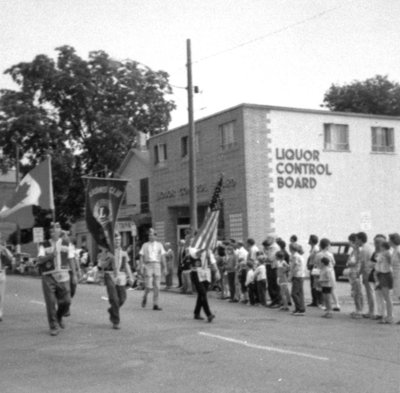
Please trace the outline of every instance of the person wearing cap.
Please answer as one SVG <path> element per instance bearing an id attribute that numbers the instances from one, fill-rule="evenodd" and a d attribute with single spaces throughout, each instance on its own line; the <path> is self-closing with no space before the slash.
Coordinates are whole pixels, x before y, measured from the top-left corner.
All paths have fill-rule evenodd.
<path id="1" fill-rule="evenodd" d="M 59 223 L 55 223 L 51 226 L 50 233 L 50 239 L 39 247 L 38 260 L 38 264 L 42 277 L 42 286 L 46 307 L 48 321 L 51 335 L 56 336 L 59 332 L 58 328 L 66 328 L 62 318 L 68 314 L 71 302 L 70 281 L 70 276 L 69 271 L 72 269 L 70 261 L 70 248 L 68 240 L 63 236 L 63 232 Z"/>
<path id="2" fill-rule="evenodd" d="M 0 245 L 0 322 L 2 321 L 3 317 L 3 310 L 5 293 L 6 281 L 6 273 L 5 271 L 6 267 L 6 263 L 11 262 L 13 257 L 12 253 L 3 245 Z"/>
<path id="3" fill-rule="evenodd" d="M 113 329 L 120 329 L 120 309 L 127 299 L 126 284 L 133 285 L 133 276 L 129 264 L 129 257 L 126 251 L 121 248 L 121 236 L 117 233 L 114 238 L 114 252 L 113 254 L 105 248 L 100 246 L 101 252 L 98 258 L 98 265 L 104 272 L 104 280 L 107 291 L 110 307 L 108 308 L 109 316 Z"/>
<path id="4" fill-rule="evenodd" d="M 156 232 L 151 227 L 148 233 L 149 241 L 143 244 L 139 253 L 140 257 L 140 270 L 145 278 L 145 288 L 141 306 L 146 307 L 148 293 L 153 289 L 153 310 L 159 311 L 163 310 L 159 306 L 158 302 L 162 270 L 166 272 L 165 263 L 166 265 L 165 258 L 166 252 L 162 244 L 156 240 Z"/>

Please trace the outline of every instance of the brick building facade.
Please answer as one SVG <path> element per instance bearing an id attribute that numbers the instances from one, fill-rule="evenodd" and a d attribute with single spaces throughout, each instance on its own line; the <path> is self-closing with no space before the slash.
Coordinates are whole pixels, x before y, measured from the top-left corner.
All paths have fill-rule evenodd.
<path id="1" fill-rule="evenodd" d="M 197 186 L 199 225 L 220 173 L 224 173 L 225 183 L 223 193 L 224 205 L 221 226 L 221 236 L 243 240 L 252 237 L 259 243 L 270 233 L 287 239 L 294 233 L 305 243 L 311 232 L 337 241 L 346 239 L 349 233 L 363 229 L 370 235 L 400 230 L 400 205 L 396 202 L 400 196 L 400 178 L 396 174 L 400 173 L 399 141 L 400 119 L 393 117 L 244 104 L 196 121 Z M 149 139 L 150 164 L 150 205 L 152 220 L 160 239 L 176 244 L 184 228 L 190 225 L 189 210 L 188 126 L 183 126 Z"/>

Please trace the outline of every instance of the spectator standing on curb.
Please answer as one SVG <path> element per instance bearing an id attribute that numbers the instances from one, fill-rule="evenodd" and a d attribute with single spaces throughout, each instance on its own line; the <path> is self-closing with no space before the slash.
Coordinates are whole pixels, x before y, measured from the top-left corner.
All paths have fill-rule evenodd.
<path id="1" fill-rule="evenodd" d="M 181 239 L 179 242 L 179 245 L 177 253 L 177 270 L 178 284 L 177 288 L 182 288 L 183 283 L 182 279 L 182 275 L 184 263 L 185 254 L 186 254 L 185 240 Z"/>
<path id="2" fill-rule="evenodd" d="M 270 298 L 270 302 L 267 307 L 275 308 L 279 308 L 281 303 L 280 294 L 280 289 L 277 280 L 277 274 L 276 253 L 281 250 L 276 242 L 274 237 L 268 236 L 262 244 L 264 248 L 264 254 L 266 258 L 265 263 L 266 267 L 266 271 L 268 292 Z"/>
<path id="3" fill-rule="evenodd" d="M 304 258 L 300 255 L 301 247 L 296 243 L 292 243 L 289 245 L 290 257 L 290 277 L 292 284 L 292 289 L 291 294 L 295 308 L 292 315 L 297 316 L 303 316 L 305 313 L 305 308 L 304 289 L 303 287 L 304 283 L 305 271 L 306 267 L 304 262 Z"/>
<path id="4" fill-rule="evenodd" d="M 327 318 L 332 318 L 332 309 L 331 300 L 332 296 L 331 295 L 332 289 L 335 283 L 334 276 L 334 271 L 330 267 L 330 260 L 326 257 L 321 257 L 321 267 L 319 281 L 321 285 L 324 304 L 326 312 L 321 316 Z"/>
<path id="5" fill-rule="evenodd" d="M 348 270 L 348 277 L 350 285 L 351 290 L 351 294 L 353 298 L 355 307 L 355 311 L 351 312 L 350 315 L 353 319 L 358 319 L 362 318 L 363 300 L 361 280 L 360 273 L 361 275 L 360 262 L 358 254 L 359 253 L 359 249 L 356 243 L 356 234 L 352 233 L 348 238 L 351 249 L 351 252 L 349 256 L 347 261 L 346 266 Z"/>
<path id="6" fill-rule="evenodd" d="M 308 307 L 317 307 L 321 306 L 322 302 L 321 295 L 322 293 L 320 289 L 318 288 L 319 286 L 318 282 L 319 276 L 318 274 L 319 270 L 316 265 L 316 256 L 319 251 L 318 244 L 318 240 L 319 240 L 317 236 L 312 234 L 309 238 L 308 244 L 310 245 L 310 249 L 309 256 L 307 262 L 307 267 L 309 271 L 310 280 L 310 284 L 311 294 L 312 300 Z"/>
<path id="7" fill-rule="evenodd" d="M 229 302 L 237 302 L 236 293 L 236 282 L 237 276 L 236 278 L 238 267 L 238 257 L 234 252 L 234 248 L 232 244 L 228 244 L 226 247 L 226 255 L 225 257 L 226 261 L 225 265 L 226 265 L 227 278 L 229 287 L 230 298 Z"/>
<path id="8" fill-rule="evenodd" d="M 328 258 L 330 262 L 329 267 L 334 273 L 335 260 L 333 254 L 329 251 L 330 245 L 330 240 L 326 238 L 322 238 L 319 243 L 320 250 L 316 256 L 316 264 L 319 269 L 322 267 L 321 262 L 322 258 L 324 257 Z M 339 300 L 337 295 L 336 286 L 336 280 L 335 275 L 333 275 L 334 283 L 332 287 L 331 293 L 333 304 L 334 304 L 332 310 L 340 312 L 340 307 Z"/>
<path id="9" fill-rule="evenodd" d="M 393 282 L 393 298 L 395 304 L 399 304 L 400 298 L 400 234 L 396 233 L 389 234 L 389 243 L 392 248 L 392 258 Z"/>
<path id="10" fill-rule="evenodd" d="M 165 254 L 166 270 L 165 277 L 166 285 L 166 289 L 170 289 L 172 287 L 173 283 L 173 271 L 175 260 L 175 256 L 173 251 L 169 242 L 165 242 Z"/>
<path id="11" fill-rule="evenodd" d="M 11 263 L 13 256 L 11 252 L 4 245 L 0 245 L 0 322 L 2 321 L 3 317 L 3 313 L 4 301 L 6 285 L 6 271 L 5 271 L 7 262 L 8 264 L 9 262 L 11 266 Z"/>
<path id="12" fill-rule="evenodd" d="M 368 244 L 368 238 L 365 232 L 359 232 L 356 236 L 356 243 L 359 248 L 359 253 L 358 253 L 360 265 L 361 276 L 363 285 L 365 289 L 368 305 L 368 313 L 363 314 L 363 318 L 374 318 L 375 314 L 375 295 L 374 291 L 373 284 L 370 280 L 370 276 L 372 269 L 372 263 L 371 259 L 373 252 L 372 246 Z"/>

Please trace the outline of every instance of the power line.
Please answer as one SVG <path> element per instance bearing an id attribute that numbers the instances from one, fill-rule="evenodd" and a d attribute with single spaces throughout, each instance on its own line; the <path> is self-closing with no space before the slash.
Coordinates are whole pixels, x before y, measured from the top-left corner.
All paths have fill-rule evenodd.
<path id="1" fill-rule="evenodd" d="M 306 18 L 295 22 L 283 27 L 250 40 L 220 51 L 201 58 L 197 60 L 192 61 L 192 64 L 196 64 L 209 59 L 235 50 L 262 40 L 290 29 L 297 26 L 301 25 L 313 20 L 318 19 L 327 14 L 349 5 L 359 0 L 351 0 L 343 5 L 336 6 L 318 13 Z M 180 70 L 184 67 L 180 67 L 176 71 Z"/>

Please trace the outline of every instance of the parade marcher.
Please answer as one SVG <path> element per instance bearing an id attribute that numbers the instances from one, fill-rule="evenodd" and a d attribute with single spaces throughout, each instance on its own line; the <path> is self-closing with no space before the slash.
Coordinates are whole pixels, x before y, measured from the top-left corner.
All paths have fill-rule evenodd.
<path id="1" fill-rule="evenodd" d="M 7 262 L 8 263 L 12 264 L 11 263 L 13 256 L 11 252 L 4 245 L 0 245 L 0 322 L 1 322 L 3 318 L 4 296 L 5 298 L 6 276 L 6 271 L 5 271 Z"/>
<path id="2" fill-rule="evenodd" d="M 127 297 L 126 286 L 128 282 L 131 287 L 133 284 L 133 278 L 129 263 L 129 256 L 121 247 L 121 238 L 119 234 L 116 234 L 114 240 L 114 254 L 100 246 L 102 250 L 98 260 L 99 267 L 104 271 L 104 280 L 107 290 L 110 307 L 108 310 L 113 329 L 120 329 L 120 309 L 125 302 Z"/>
<path id="3" fill-rule="evenodd" d="M 211 281 L 211 269 L 217 274 L 216 260 L 213 254 L 210 250 L 198 250 L 191 247 L 189 250 L 192 266 L 191 275 L 191 279 L 197 293 L 197 297 L 194 312 L 194 319 L 199 320 L 205 320 L 201 315 L 201 310 L 203 310 L 207 317 L 207 321 L 211 323 L 215 316 L 210 309 L 207 296 L 207 291 Z"/>
<path id="4" fill-rule="evenodd" d="M 262 244 L 264 248 L 264 253 L 266 257 L 266 269 L 267 281 L 268 293 L 270 298 L 270 302 L 267 307 L 275 308 L 279 308 L 281 303 L 280 294 L 280 288 L 277 281 L 277 265 L 276 254 L 280 249 L 273 236 L 268 236 Z"/>
<path id="5" fill-rule="evenodd" d="M 151 227 L 148 234 L 149 236 L 149 242 L 144 243 L 139 253 L 140 257 L 140 270 L 142 271 L 145 278 L 145 286 L 144 295 L 142 301 L 142 307 L 146 307 L 148 293 L 153 289 L 153 310 L 161 311 L 163 309 L 159 307 L 158 302 L 162 270 L 165 272 L 165 250 L 162 244 L 156 240 L 156 232 Z"/>
<path id="6" fill-rule="evenodd" d="M 51 335 L 56 336 L 59 332 L 58 327 L 64 328 L 63 316 L 68 315 L 71 302 L 70 283 L 70 275 L 69 271 L 72 270 L 74 276 L 76 273 L 74 267 L 70 262 L 70 249 L 69 242 L 63 236 L 63 232 L 59 223 L 53 223 L 49 232 L 51 236 L 49 240 L 39 247 L 38 263 L 42 276 L 42 287 L 46 305 L 47 315 Z"/>

